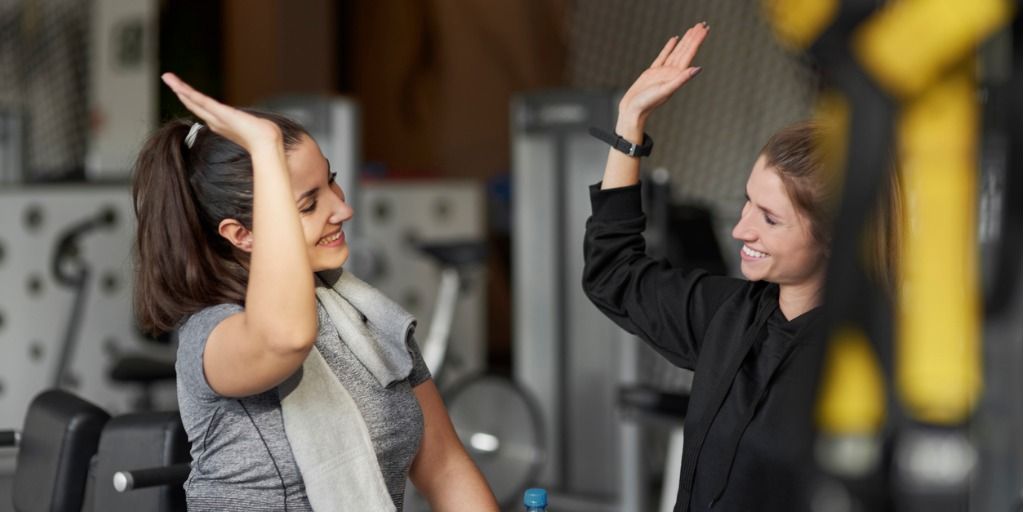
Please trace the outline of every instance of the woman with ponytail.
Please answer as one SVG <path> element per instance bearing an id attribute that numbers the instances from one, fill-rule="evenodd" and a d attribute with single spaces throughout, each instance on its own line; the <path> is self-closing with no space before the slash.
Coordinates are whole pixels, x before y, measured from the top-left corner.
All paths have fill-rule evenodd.
<path id="1" fill-rule="evenodd" d="M 342 226 L 354 215 L 316 143 L 300 125 L 280 116 L 228 107 L 196 91 L 170 73 L 162 78 L 200 122 L 172 121 L 155 132 L 143 147 L 133 172 L 133 197 L 137 218 L 135 308 L 139 324 L 152 334 L 178 330 L 177 387 L 181 416 L 192 447 L 192 471 L 185 485 L 189 510 L 268 511 L 402 510 L 405 479 L 409 477 L 436 510 L 498 510 L 492 493 L 460 444 L 412 336 L 415 319 L 386 297 L 341 269 L 349 254 Z"/>

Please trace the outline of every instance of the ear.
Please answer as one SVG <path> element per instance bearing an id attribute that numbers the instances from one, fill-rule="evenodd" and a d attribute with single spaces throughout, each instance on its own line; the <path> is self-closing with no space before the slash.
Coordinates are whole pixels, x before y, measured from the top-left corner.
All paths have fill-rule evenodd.
<path id="1" fill-rule="evenodd" d="M 235 219 L 223 219 L 218 226 L 218 233 L 235 247 L 247 253 L 252 251 L 252 232 Z"/>

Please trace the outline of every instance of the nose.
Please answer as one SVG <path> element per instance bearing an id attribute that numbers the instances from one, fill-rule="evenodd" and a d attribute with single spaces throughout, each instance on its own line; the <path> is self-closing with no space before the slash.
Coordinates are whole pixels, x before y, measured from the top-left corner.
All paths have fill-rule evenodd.
<path id="1" fill-rule="evenodd" d="M 354 215 L 354 210 L 345 200 L 340 194 L 336 193 L 335 194 L 331 194 L 334 199 L 331 206 L 332 212 L 328 222 L 334 224 L 339 224 L 350 220 Z"/>
<path id="2" fill-rule="evenodd" d="M 749 203 L 744 206 L 740 216 L 740 217 L 731 233 L 733 238 L 744 242 L 748 242 L 756 240 L 757 236 L 756 232 L 751 225 L 749 213 L 751 209 Z"/>

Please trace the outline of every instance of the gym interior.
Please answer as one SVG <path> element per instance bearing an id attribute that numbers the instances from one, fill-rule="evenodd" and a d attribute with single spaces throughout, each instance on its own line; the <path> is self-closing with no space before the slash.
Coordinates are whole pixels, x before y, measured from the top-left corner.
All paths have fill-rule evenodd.
<path id="1" fill-rule="evenodd" d="M 678 367 L 603 315 L 583 293 L 584 235 L 591 212 L 589 186 L 601 181 L 610 145 L 589 132 L 614 127 L 623 95 L 669 38 L 704 20 L 713 28 L 696 61 L 703 71 L 646 123 L 655 149 L 639 162 L 648 254 L 657 259 L 741 278 L 740 244 L 731 235 L 743 212 L 745 183 L 761 146 L 778 128 L 809 117 L 837 120 L 846 152 L 838 158 L 842 184 L 828 269 L 827 330 L 815 342 L 828 350 L 815 391 L 813 488 L 794 510 L 1018 511 L 1022 508 L 1021 17 L 1019 2 L 732 0 L 425 0 L 412 2 L 240 0 L 3 0 L 0 6 L 0 432 L 0 511 L 185 510 L 182 485 L 189 470 L 189 443 L 181 429 L 175 373 L 176 334 L 144 335 L 133 314 L 135 212 L 131 190 L 133 164 L 146 137 L 167 120 L 194 117 L 159 77 L 168 70 L 218 101 L 280 113 L 301 123 L 319 145 L 355 213 L 344 229 L 351 255 L 344 266 L 417 318 L 416 338 L 460 440 L 504 510 L 522 510 L 526 488 L 544 488 L 552 511 L 671 511 L 677 497 L 693 371 Z M 857 273 L 858 236 L 894 158 L 902 174 L 905 221 L 895 298 L 880 295 Z M 428 501 L 407 484 L 404 511 L 429 511 Z"/>

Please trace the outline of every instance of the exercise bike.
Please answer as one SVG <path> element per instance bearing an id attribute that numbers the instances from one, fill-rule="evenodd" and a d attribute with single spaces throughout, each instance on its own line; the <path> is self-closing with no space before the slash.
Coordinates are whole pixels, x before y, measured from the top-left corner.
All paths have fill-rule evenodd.
<path id="1" fill-rule="evenodd" d="M 545 463 L 545 448 L 540 411 L 533 397 L 522 387 L 506 376 L 485 372 L 467 376 L 442 389 L 442 395 L 459 438 L 472 459 L 483 473 L 502 508 L 507 510 L 520 505 L 523 491 L 533 483 Z M 486 258 L 486 247 L 482 242 L 460 241 L 448 243 L 419 243 L 416 248 L 441 268 L 440 281 L 427 336 L 421 345 L 423 358 L 436 381 L 443 381 L 445 361 L 460 290 L 470 269 L 478 266 Z"/>

